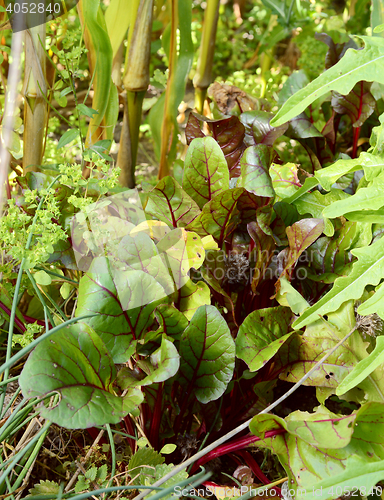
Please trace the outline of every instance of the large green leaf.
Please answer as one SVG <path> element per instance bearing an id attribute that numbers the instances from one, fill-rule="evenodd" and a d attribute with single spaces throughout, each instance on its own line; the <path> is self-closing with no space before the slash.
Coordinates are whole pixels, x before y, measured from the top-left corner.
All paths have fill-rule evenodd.
<path id="1" fill-rule="evenodd" d="M 256 146 L 252 146 L 246 149 L 243 154 L 240 161 L 241 171 L 241 175 L 237 184 L 238 187 L 243 187 L 248 191 L 256 195 L 274 198 L 274 191 L 272 185 L 272 181 L 269 173 L 269 169 L 271 162 L 271 148 L 263 144 L 259 144 Z"/>
<path id="2" fill-rule="evenodd" d="M 236 356 L 245 361 L 252 372 L 258 370 L 268 362 L 293 332 L 288 333 L 292 314 L 290 308 L 278 306 L 278 307 L 257 310 L 249 314 L 240 327 L 236 340 Z"/>
<path id="3" fill-rule="evenodd" d="M 149 199 L 145 209 L 145 212 L 168 224 L 171 227 L 183 227 L 188 224 L 200 214 L 200 209 L 194 201 L 181 187 L 173 177 L 168 176 L 159 181 L 155 188 L 149 194 Z"/>
<path id="4" fill-rule="evenodd" d="M 384 206 L 384 178 L 376 178 L 370 186 L 361 188 L 352 196 L 336 201 L 331 205 L 326 207 L 323 211 L 323 215 L 326 217 L 333 218 L 341 216 L 349 212 L 355 212 L 361 210 L 377 210 Z"/>
<path id="5" fill-rule="evenodd" d="M 384 443 L 382 430 L 384 425 L 383 404 L 372 403 L 364 405 L 360 410 L 350 415 L 335 415 L 324 407 L 319 407 L 314 414 L 295 412 L 289 415 L 285 420 L 273 415 L 257 415 L 250 425 L 251 432 L 262 438 L 255 446 L 271 449 L 278 457 L 288 476 L 288 482 L 292 497 L 305 500 L 319 498 L 323 500 L 338 498 L 341 492 L 345 493 L 363 486 L 368 495 L 371 487 L 384 477 Z"/>
<path id="6" fill-rule="evenodd" d="M 117 423 L 126 415 L 135 409 L 143 400 L 143 395 L 139 389 L 133 389 L 123 398 L 115 395 L 112 385 L 116 377 L 116 370 L 112 357 L 100 337 L 87 325 L 83 325 L 79 328 L 68 327 L 40 343 L 31 354 L 24 367 L 19 382 L 25 397 L 41 397 L 53 391 L 60 394 L 59 403 L 53 407 L 42 407 L 40 411 L 42 416 L 61 426 L 74 429 L 91 427 L 108 423 Z"/>
<path id="7" fill-rule="evenodd" d="M 77 316 L 90 313 L 99 313 L 95 317 L 85 320 L 100 336 L 111 353 L 116 363 L 123 363 L 127 361 L 135 349 L 135 340 L 139 339 L 154 320 L 153 312 L 160 300 L 166 301 L 163 287 L 150 275 L 142 271 L 132 271 L 125 274 L 126 278 L 124 283 L 120 278 L 120 285 L 128 287 L 124 291 L 123 297 L 119 296 L 115 277 L 121 275 L 110 264 L 106 258 L 98 258 L 93 261 L 89 272 L 80 279 L 78 302 L 76 312 Z M 127 309 L 131 296 L 133 301 L 137 295 L 139 301 L 145 298 L 146 303 L 133 309 Z"/>
<path id="8" fill-rule="evenodd" d="M 315 175 L 318 180 L 324 189 L 328 191 L 330 190 L 332 185 L 341 177 L 351 172 L 354 172 L 363 169 L 367 180 L 372 180 L 378 176 L 384 169 L 384 159 L 379 156 L 364 152 L 356 159 L 340 159 L 334 164 L 320 170 L 316 171 Z"/>
<path id="9" fill-rule="evenodd" d="M 332 289 L 315 304 L 304 312 L 300 317 L 293 325 L 296 330 L 317 320 L 318 318 L 338 309 L 344 302 L 353 299 L 358 300 L 362 295 L 364 290 L 367 285 L 377 285 L 384 276 L 384 243 L 383 239 L 379 239 L 371 245 L 367 247 L 351 249 L 351 253 L 359 259 L 354 263 L 350 274 L 345 277 L 341 277 L 336 280 Z"/>
<path id="10" fill-rule="evenodd" d="M 181 338 L 180 347 L 181 362 L 180 367 L 181 380 L 183 384 L 188 386 L 189 390 L 193 390 L 198 400 L 204 404 L 217 399 L 223 394 L 232 378 L 235 362 L 235 345 L 228 327 L 224 319 L 215 306 L 201 306 L 196 311 Z"/>
<path id="11" fill-rule="evenodd" d="M 197 204 L 201 208 L 215 196 L 224 190 L 229 189 L 229 173 L 227 163 L 223 153 L 216 141 L 211 137 L 195 138 L 191 143 L 186 154 L 184 167 L 183 188 Z"/>
<path id="12" fill-rule="evenodd" d="M 384 38 L 361 36 L 360 38 L 364 41 L 365 45 L 363 50 L 348 49 L 340 61 L 322 74 L 304 88 L 300 90 L 287 100 L 271 122 L 271 126 L 279 126 L 298 115 L 317 99 L 332 90 L 334 90 L 344 95 L 348 94 L 357 83 L 362 80 L 370 82 L 377 81 L 384 84 Z"/>

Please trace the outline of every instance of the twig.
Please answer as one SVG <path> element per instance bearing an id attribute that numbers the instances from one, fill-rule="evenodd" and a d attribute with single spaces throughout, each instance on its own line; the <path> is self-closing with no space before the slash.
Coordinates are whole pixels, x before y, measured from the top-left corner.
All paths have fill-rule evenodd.
<path id="1" fill-rule="evenodd" d="M 176 467 L 170 472 L 154 483 L 153 486 L 156 487 L 160 486 L 165 482 L 208 453 L 217 447 L 247 428 L 253 419 L 253 417 L 217 440 Z M 302 385 L 304 381 L 308 379 L 352 334 L 356 331 L 359 326 L 359 323 L 347 334 L 331 349 L 287 392 L 281 397 L 269 406 L 260 412 L 258 415 L 268 413 L 286 399 Z M 146 496 L 149 492 L 143 491 L 132 500 L 140 500 Z"/>
<path id="2" fill-rule="evenodd" d="M 3 124 L 3 144 L 0 140 L 0 215 L 1 217 L 4 200 L 4 185 L 7 179 L 10 160 L 10 154 L 8 150 L 11 142 L 11 136 L 14 126 L 14 119 L 17 91 L 17 87 L 20 80 L 21 72 L 20 63 L 22 48 L 22 40 L 23 32 L 20 31 L 13 34 L 11 52 L 12 62 L 9 68 L 9 74 L 5 104 Z"/>

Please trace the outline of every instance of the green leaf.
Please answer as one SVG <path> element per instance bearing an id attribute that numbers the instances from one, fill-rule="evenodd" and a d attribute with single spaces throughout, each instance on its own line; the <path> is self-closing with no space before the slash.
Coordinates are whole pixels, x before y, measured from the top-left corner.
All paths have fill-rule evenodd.
<path id="1" fill-rule="evenodd" d="M 275 117 L 271 122 L 271 126 L 279 126 L 288 121 L 302 112 L 312 103 L 317 99 L 332 90 L 336 91 L 344 95 L 348 94 L 357 82 L 364 80 L 369 82 L 376 81 L 384 84 L 384 39 L 377 37 L 360 36 L 366 45 L 363 50 L 348 49 L 340 61 L 326 71 L 313 81 L 290 97 L 278 112 Z"/>
<path id="2" fill-rule="evenodd" d="M 29 489 L 29 493 L 32 495 L 47 495 L 52 494 L 52 499 L 56 499 L 59 492 L 59 486 L 56 482 L 47 480 L 40 480 L 40 483 L 35 484 L 34 487 Z"/>
<path id="3" fill-rule="evenodd" d="M 270 308 L 257 310 L 248 315 L 240 327 L 236 340 L 236 356 L 246 362 L 251 372 L 256 371 L 263 367 L 275 354 L 284 342 L 292 335 L 293 331 L 288 334 L 292 312 L 288 307 L 279 307 Z"/>
<path id="4" fill-rule="evenodd" d="M 332 289 L 315 304 L 303 313 L 300 317 L 293 325 L 294 329 L 299 329 L 307 325 L 330 312 L 335 311 L 340 307 L 342 303 L 352 299 L 358 300 L 362 295 L 365 288 L 368 284 L 373 285 L 377 285 L 384 276 L 384 239 L 380 239 L 368 247 L 354 249 L 350 252 L 359 259 L 354 263 L 350 274 L 345 277 L 341 277 L 336 280 Z"/>
<path id="5" fill-rule="evenodd" d="M 336 390 L 336 394 L 340 395 L 344 394 L 359 384 L 365 379 L 378 367 L 384 362 L 384 337 L 379 336 L 376 340 L 376 345 L 373 351 L 364 359 L 355 366 L 351 373 L 348 374 L 339 385 Z"/>
<path id="6" fill-rule="evenodd" d="M 288 482 L 294 498 L 314 500 L 318 498 L 325 500 L 339 497 L 341 492 L 356 491 L 369 492 L 371 487 L 384 478 L 384 444 L 381 432 L 384 424 L 383 412 L 384 404 L 364 404 L 359 410 L 351 415 L 335 415 L 324 407 L 319 407 L 314 414 L 295 412 L 289 415 L 285 420 L 272 415 L 258 415 L 251 421 L 250 428 L 255 435 L 262 437 L 262 441 L 255 443 L 257 447 L 267 448 L 277 455 L 288 476 Z M 271 437 L 265 435 L 266 431 L 274 431 Z M 276 436 L 276 430 L 281 432 Z"/>
<path id="7" fill-rule="evenodd" d="M 243 187 L 248 191 L 259 196 L 274 198 L 274 191 L 272 185 L 272 181 L 269 173 L 269 169 L 271 162 L 271 148 L 263 144 L 259 144 L 256 146 L 251 146 L 245 150 L 240 160 L 241 174 L 236 187 Z"/>
<path id="8" fill-rule="evenodd" d="M 180 368 L 181 382 L 189 387 L 189 391 L 193 389 L 196 398 L 204 404 L 217 399 L 223 394 L 232 378 L 235 362 L 235 345 L 228 327 L 224 319 L 214 306 L 201 306 L 196 311 L 181 338 L 180 347 L 181 363 Z"/>
<path id="9" fill-rule="evenodd" d="M 272 164 L 269 170 L 270 176 L 271 176 L 273 189 L 277 195 L 283 200 L 288 197 L 296 193 L 296 192 L 301 186 L 298 176 L 297 171 L 298 171 L 297 166 L 293 163 L 288 163 L 283 165 Z"/>
<path id="10" fill-rule="evenodd" d="M 336 278 L 348 274 L 354 258 L 350 251 L 354 248 L 358 248 L 366 246 L 371 243 L 372 237 L 371 224 L 356 222 L 343 221 L 332 237 L 322 237 L 312 244 L 308 251 L 311 270 L 316 271 L 316 276 L 311 275 L 311 279 L 314 279 L 328 283 L 334 282 Z"/>
<path id="11" fill-rule="evenodd" d="M 59 149 L 65 146 L 75 140 L 79 135 L 79 130 L 77 129 L 69 129 L 62 135 L 58 143 L 57 148 L 58 149 Z"/>
<path id="12" fill-rule="evenodd" d="M 177 447 L 177 445 L 175 444 L 165 444 L 160 451 L 161 454 L 170 454 L 174 452 Z"/>
<path id="13" fill-rule="evenodd" d="M 94 110 L 95 109 L 90 108 L 83 104 L 79 104 L 78 103 L 77 108 L 80 113 L 81 114 L 87 116 L 91 118 L 95 115 L 98 114 L 98 111 Z"/>
<path id="14" fill-rule="evenodd" d="M 143 484 L 143 479 L 147 476 L 154 476 L 155 472 L 155 467 L 160 464 L 164 463 L 165 458 L 152 448 L 144 447 L 139 449 L 131 458 L 128 463 L 128 469 L 133 480 L 133 484 Z"/>
<path id="15" fill-rule="evenodd" d="M 353 195 L 335 202 L 324 209 L 323 214 L 326 217 L 333 218 L 341 216 L 349 212 L 354 212 L 367 209 L 372 210 L 377 210 L 384 206 L 384 179 L 380 178 L 376 178 L 370 186 L 361 188 Z"/>
<path id="16" fill-rule="evenodd" d="M 168 176 L 159 181 L 155 188 L 149 193 L 149 197 L 145 212 L 168 224 L 171 227 L 184 227 L 192 221 L 200 214 L 200 210 L 195 202 L 181 187 L 173 177 Z"/>
<path id="17" fill-rule="evenodd" d="M 150 360 L 154 371 L 140 382 L 143 385 L 148 385 L 154 383 L 158 383 L 163 382 L 176 374 L 179 368 L 180 362 L 180 357 L 174 345 L 170 341 L 163 338 L 161 343 L 161 347 L 154 352 L 150 357 Z"/>
<path id="18" fill-rule="evenodd" d="M 92 263 L 89 272 L 80 279 L 78 301 L 76 312 L 77 316 L 92 312 L 98 313 L 97 316 L 86 321 L 100 336 L 111 353 L 116 363 L 124 363 L 133 354 L 135 347 L 135 340 L 141 337 L 154 320 L 153 312 L 158 304 L 159 296 L 164 297 L 164 289 L 151 275 L 141 271 L 134 271 L 127 273 L 125 281 L 120 279 L 119 284 L 123 290 L 123 296 L 119 297 L 116 278 L 120 273 L 113 269 L 108 260 L 104 258 L 95 258 Z M 140 301 L 143 296 L 148 303 L 135 308 L 126 310 L 131 298 L 136 301 L 136 295 Z"/>
<path id="19" fill-rule="evenodd" d="M 105 345 L 97 334 L 88 325 L 81 325 L 81 328 L 67 327 L 39 344 L 29 357 L 20 376 L 19 383 L 25 397 L 42 397 L 53 391 L 60 394 L 60 399 L 57 405 L 53 407 L 41 407 L 40 412 L 43 417 L 61 426 L 72 429 L 87 428 L 108 423 L 117 423 L 127 414 L 137 408 L 143 399 L 143 395 L 139 389 L 133 389 L 123 398 L 116 396 L 112 386 L 116 376 L 116 370 L 112 358 Z"/>
<path id="20" fill-rule="evenodd" d="M 159 328 L 158 332 L 164 333 L 168 336 L 176 340 L 180 340 L 180 336 L 188 325 L 188 321 L 184 314 L 174 307 L 174 305 L 166 304 L 161 304 L 156 308 L 155 312 L 156 318 L 159 324 Z"/>
<path id="21" fill-rule="evenodd" d="M 201 208 L 215 196 L 224 190 L 229 189 L 229 173 L 227 163 L 223 153 L 216 141 L 212 137 L 194 138 L 189 147 L 185 159 L 183 182 L 183 188 L 186 192 L 197 204 Z"/>
<path id="22" fill-rule="evenodd" d="M 44 271 L 42 269 L 41 271 L 37 271 L 33 276 L 37 284 L 45 286 L 48 285 L 50 285 L 52 281 L 51 276 Z"/>
<path id="23" fill-rule="evenodd" d="M 203 305 L 209 305 L 211 302 L 211 292 L 209 286 L 205 282 L 201 281 L 195 283 L 190 279 L 179 291 L 179 309 L 185 316 L 188 320 L 192 320 L 191 319 L 198 308 Z"/>
<path id="24" fill-rule="evenodd" d="M 315 218 L 323 218 L 325 226 L 324 229 L 324 234 L 327 236 L 333 236 L 334 232 L 334 227 L 332 223 L 328 218 L 324 216 L 323 211 L 325 208 L 339 200 L 342 200 L 351 197 L 346 193 L 339 189 L 332 189 L 330 193 L 323 195 L 318 191 L 316 190 L 311 193 L 307 193 L 293 203 L 301 215 L 310 214 Z"/>
<path id="25" fill-rule="evenodd" d="M 195 231 L 202 236 L 208 234 L 212 235 L 218 242 L 219 246 L 221 246 L 226 237 L 239 225 L 241 218 L 241 213 L 237 206 L 237 202 L 244 192 L 244 188 L 237 188 L 233 189 L 228 189 L 220 193 L 203 207 L 201 214 L 188 225 L 186 229 Z"/>

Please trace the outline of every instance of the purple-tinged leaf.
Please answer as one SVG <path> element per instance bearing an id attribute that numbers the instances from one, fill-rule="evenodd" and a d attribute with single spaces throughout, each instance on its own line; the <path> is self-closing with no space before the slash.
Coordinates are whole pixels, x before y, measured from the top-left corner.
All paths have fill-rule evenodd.
<path id="1" fill-rule="evenodd" d="M 240 118 L 245 128 L 245 142 L 247 146 L 253 146 L 257 144 L 264 144 L 268 146 L 273 146 L 275 140 L 284 134 L 288 127 L 286 123 L 278 127 L 273 127 L 270 125 L 270 121 L 274 116 L 274 114 L 263 111 L 252 111 L 241 114 Z"/>
<path id="2" fill-rule="evenodd" d="M 332 99 L 331 103 L 334 110 L 340 114 L 346 114 L 349 116 L 354 127 L 360 127 L 374 111 L 376 104 L 376 102 L 370 91 L 371 83 L 362 81 L 357 83 L 350 93 L 347 95 L 342 95 L 334 91 L 332 95 Z"/>
<path id="3" fill-rule="evenodd" d="M 112 355 L 115 363 L 125 363 L 133 353 L 135 348 L 135 340 L 139 339 L 152 324 L 154 320 L 153 312 L 160 299 L 164 302 L 168 300 L 165 295 L 163 287 L 150 275 L 142 271 L 132 271 L 126 276 L 125 285 L 126 289 L 122 297 L 117 290 L 125 284 L 120 280 L 117 284 L 117 279 L 123 274 L 116 271 L 105 258 L 95 258 L 92 263 L 89 271 L 81 278 L 79 288 L 79 295 L 76 312 L 77 316 L 92 313 L 98 313 L 95 317 L 84 320 L 88 325 L 92 327 L 101 338 Z M 144 296 L 146 303 L 133 309 L 126 309 L 127 302 Z M 159 299 L 161 294 L 163 298 Z"/>
<path id="4" fill-rule="evenodd" d="M 204 404 L 217 399 L 223 394 L 232 378 L 235 364 L 235 345 L 226 322 L 215 306 L 201 306 L 196 311 L 181 338 L 180 349 L 181 362 L 180 367 L 181 383 L 187 387 L 188 393 L 193 389 L 196 398 Z"/>
<path id="5" fill-rule="evenodd" d="M 201 209 L 208 202 L 221 192 L 229 188 L 229 173 L 226 161 L 224 155 L 216 141 L 211 136 L 199 139 L 194 139 L 189 146 L 185 160 L 183 183 L 183 188 L 197 204 Z"/>
<path id="6" fill-rule="evenodd" d="M 42 397 L 54 391 L 61 395 L 59 402 L 55 407 L 41 407 L 40 412 L 43 417 L 61 426 L 72 429 L 87 428 L 108 423 L 113 424 L 117 423 L 127 414 L 137 408 L 143 400 L 143 395 L 139 389 L 133 389 L 123 398 L 115 395 L 112 385 L 116 377 L 116 369 L 111 355 L 100 337 L 88 326 L 80 323 L 76 328 L 68 327 L 40 343 L 30 355 L 23 369 L 19 382 L 25 397 Z"/>
<path id="7" fill-rule="evenodd" d="M 246 149 L 240 161 L 241 171 L 241 175 L 237 184 L 238 187 L 244 187 L 247 191 L 259 196 L 274 198 L 275 193 L 272 184 L 272 180 L 269 173 L 269 168 L 271 164 L 271 160 L 272 152 L 271 148 L 263 144 L 259 144 L 256 146 L 252 146 Z"/>
<path id="8" fill-rule="evenodd" d="M 156 308 L 155 312 L 156 318 L 159 324 L 161 332 L 174 339 L 179 340 L 181 335 L 185 329 L 188 325 L 188 321 L 183 313 L 181 312 L 172 305 L 168 304 L 161 304 Z"/>
<path id="9" fill-rule="evenodd" d="M 201 129 L 204 123 L 206 123 L 214 138 L 217 142 L 222 150 L 226 159 L 231 178 L 239 176 L 239 160 L 246 147 L 244 143 L 245 130 L 243 125 L 237 117 L 235 116 L 218 120 L 211 120 L 203 116 L 194 113 L 190 113 L 186 129 L 186 136 L 187 144 L 191 143 L 193 139 L 197 138 L 206 137 Z"/>
<path id="10" fill-rule="evenodd" d="M 286 135 L 291 138 L 296 139 L 305 139 L 318 137 L 322 137 L 323 135 L 315 126 L 310 120 L 307 115 L 303 112 L 296 117 L 292 119 L 288 122 L 289 126 Z"/>
<path id="11" fill-rule="evenodd" d="M 209 234 L 213 236 L 219 243 L 220 248 L 224 240 L 237 226 L 240 222 L 241 214 L 237 207 L 237 202 L 244 192 L 244 188 L 236 188 L 223 191 L 217 196 L 203 207 L 201 214 L 186 227 L 189 231 L 195 231 L 202 236 Z"/>
<path id="12" fill-rule="evenodd" d="M 168 176 L 159 181 L 155 188 L 148 195 L 149 198 L 145 210 L 145 212 L 168 224 L 171 227 L 184 227 L 200 214 L 200 209 L 194 201 L 181 187 L 173 177 Z"/>
<path id="13" fill-rule="evenodd" d="M 275 247 L 275 241 L 273 237 L 264 233 L 259 226 L 256 221 L 254 222 L 248 223 L 247 228 L 248 232 L 255 244 L 255 245 L 250 254 L 249 259 L 253 269 L 251 287 L 253 292 L 256 293 L 257 286 L 264 279 L 266 271 L 270 263 L 274 253 Z"/>
<path id="14" fill-rule="evenodd" d="M 303 219 L 286 228 L 289 245 L 289 249 L 284 249 L 284 269 L 281 276 L 289 277 L 291 271 L 299 258 L 305 250 L 317 240 L 324 230 L 324 223 L 323 219 Z"/>
<path id="15" fill-rule="evenodd" d="M 357 49 L 358 48 L 356 44 L 349 36 L 342 34 L 338 32 L 333 32 L 334 35 L 338 37 L 340 41 L 335 43 L 331 36 L 325 33 L 315 33 L 315 38 L 320 41 L 324 42 L 329 48 L 325 58 L 325 69 L 328 69 L 337 63 L 344 55 L 349 48 Z"/>
<path id="16" fill-rule="evenodd" d="M 251 372 L 259 370 L 272 358 L 282 345 L 295 331 L 289 332 L 289 327 L 292 316 L 291 310 L 287 307 L 278 306 L 272 308 L 256 310 L 249 314 L 240 327 L 236 341 L 236 356 L 246 362 Z"/>
<path id="17" fill-rule="evenodd" d="M 330 500 L 339 496 L 339 491 L 374 491 L 375 484 L 384 478 L 384 442 L 383 438 L 384 420 L 383 413 L 384 405 L 380 403 L 368 403 L 350 415 L 335 415 L 323 406 L 318 408 L 316 413 L 298 412 L 291 413 L 286 419 L 271 415 L 256 415 L 250 425 L 251 432 L 261 437 L 261 441 L 255 443 L 256 446 L 269 449 L 276 454 L 287 473 L 289 488 L 293 490 L 292 497 L 302 500 Z"/>
<path id="18" fill-rule="evenodd" d="M 192 142 L 193 139 L 198 138 L 204 138 L 205 136 L 204 132 L 201 129 L 201 128 L 203 121 L 202 119 L 199 119 L 195 113 L 191 112 L 189 115 L 188 120 L 185 131 L 186 141 L 188 145 Z"/>

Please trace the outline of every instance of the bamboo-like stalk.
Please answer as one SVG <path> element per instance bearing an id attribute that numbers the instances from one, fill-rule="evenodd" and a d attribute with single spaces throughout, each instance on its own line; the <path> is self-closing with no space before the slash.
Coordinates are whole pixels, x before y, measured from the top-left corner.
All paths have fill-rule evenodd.
<path id="1" fill-rule="evenodd" d="M 23 167 L 24 176 L 29 171 L 36 171 L 42 161 L 45 130 L 47 114 L 47 106 L 42 94 L 46 95 L 47 91 L 46 80 L 46 58 L 42 43 L 45 44 L 46 28 L 46 24 L 43 23 L 25 31 L 25 61 L 24 84 L 22 93 L 25 101 L 24 112 L 24 144 Z"/>
<path id="2" fill-rule="evenodd" d="M 161 179 L 169 175 L 170 169 L 168 158 L 169 151 L 173 141 L 174 127 L 174 123 L 172 118 L 173 114 L 173 101 L 172 97 L 174 93 L 174 77 L 177 61 L 177 32 L 179 15 L 178 12 L 178 0 L 171 0 L 171 31 L 169 53 L 169 71 L 165 97 L 164 112 L 161 135 L 161 145 L 159 171 L 158 178 Z"/>
<path id="3" fill-rule="evenodd" d="M 220 0 L 207 0 L 207 6 L 204 15 L 202 38 L 196 73 L 193 81 L 195 88 L 195 106 L 199 113 L 203 114 L 204 103 L 207 93 L 207 89 L 212 82 L 212 70 L 214 57 L 216 34 L 219 15 Z"/>
<path id="4" fill-rule="evenodd" d="M 131 188 L 135 187 L 135 170 L 142 110 L 142 103 L 149 84 L 149 68 L 152 26 L 153 6 L 153 0 L 135 0 L 131 13 L 131 19 L 128 40 L 127 56 L 123 80 L 125 91 L 122 96 L 124 101 L 124 116 L 117 162 L 117 166 L 121 167 L 120 181 L 122 185 Z M 136 5 L 138 10 L 133 10 Z"/>

